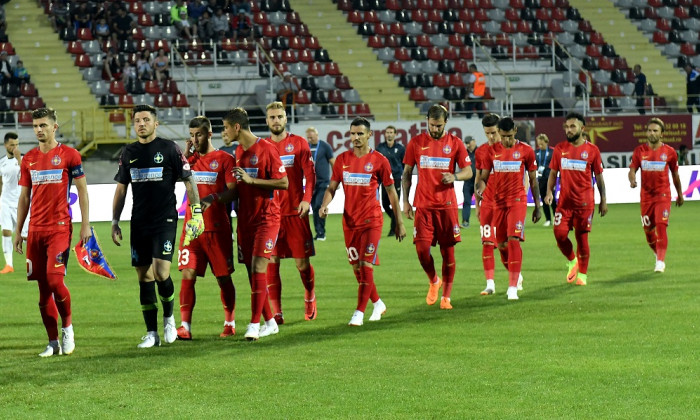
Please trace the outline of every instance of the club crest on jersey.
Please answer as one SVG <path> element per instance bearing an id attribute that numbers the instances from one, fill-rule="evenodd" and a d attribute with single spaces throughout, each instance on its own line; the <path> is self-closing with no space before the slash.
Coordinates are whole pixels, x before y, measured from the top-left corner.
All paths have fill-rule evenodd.
<path id="1" fill-rule="evenodd" d="M 367 172 L 371 172 L 373 168 L 373 166 L 371 162 L 369 162 L 364 166 L 364 170 Z"/>
<path id="2" fill-rule="evenodd" d="M 167 254 L 171 253 L 173 248 L 171 241 L 167 240 L 166 240 L 163 246 L 164 253 Z"/>
<path id="3" fill-rule="evenodd" d="M 253 154 L 249 159 L 251 165 L 256 165 L 258 162 L 259 161 L 257 155 Z"/>
<path id="4" fill-rule="evenodd" d="M 57 155 L 55 155 L 52 159 L 51 161 L 54 166 L 56 166 L 60 164 L 61 162 L 61 158 Z"/>
<path id="5" fill-rule="evenodd" d="M 366 255 L 370 255 L 374 253 L 376 249 L 374 244 L 373 243 L 369 243 L 366 248 L 366 252 L 365 250 Z"/>
<path id="6" fill-rule="evenodd" d="M 588 226 L 590 226 L 592 222 L 592 218 L 593 216 L 592 214 L 588 216 L 587 222 Z"/>
<path id="7" fill-rule="evenodd" d="M 664 153 L 663 152 L 660 156 L 660 160 L 665 161 L 667 160 L 667 155 Z"/>
<path id="8" fill-rule="evenodd" d="M 522 232 L 524 225 L 522 221 L 518 221 L 515 226 L 515 232 L 518 233 Z"/>
<path id="9" fill-rule="evenodd" d="M 210 169 L 215 170 L 220 166 L 219 162 L 217 160 L 213 160 L 209 165 Z"/>
<path id="10" fill-rule="evenodd" d="M 520 152 L 516 151 L 515 151 L 512 156 L 515 159 L 519 159 L 521 155 Z"/>
<path id="11" fill-rule="evenodd" d="M 270 250 L 274 247 L 274 243 L 272 239 L 268 239 L 265 244 L 266 249 Z"/>
<path id="12" fill-rule="evenodd" d="M 664 220 L 667 220 L 669 216 L 669 211 L 666 209 L 664 209 L 662 213 L 662 216 Z"/>
<path id="13" fill-rule="evenodd" d="M 444 154 L 448 154 L 451 153 L 452 150 L 450 146 L 449 145 L 445 145 L 442 150 Z"/>
<path id="14" fill-rule="evenodd" d="M 454 226 L 453 224 L 453 233 L 455 237 L 460 235 L 461 234 L 461 230 L 459 224 L 455 224 Z"/>
<path id="15" fill-rule="evenodd" d="M 65 264 L 65 257 L 64 253 L 60 253 L 58 254 L 57 254 L 55 259 L 57 264 Z"/>
<path id="16" fill-rule="evenodd" d="M 285 151 L 289 153 L 293 152 L 294 148 L 294 145 L 291 143 L 287 143 L 285 147 Z"/>
<path id="17" fill-rule="evenodd" d="M 157 152 L 154 156 L 154 162 L 159 164 L 163 162 L 164 159 L 162 154 L 159 152 Z"/>
<path id="18" fill-rule="evenodd" d="M 588 154 L 586 151 L 583 151 L 581 154 L 581 158 L 583 159 L 587 159 L 589 155 Z"/>

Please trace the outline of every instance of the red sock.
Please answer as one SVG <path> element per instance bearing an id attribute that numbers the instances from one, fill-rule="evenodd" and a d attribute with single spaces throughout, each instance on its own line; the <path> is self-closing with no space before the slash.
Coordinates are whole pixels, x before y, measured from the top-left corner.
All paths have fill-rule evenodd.
<path id="1" fill-rule="evenodd" d="M 430 253 L 430 241 L 417 241 L 415 244 L 418 257 L 420 263 L 430 282 L 434 282 L 436 275 L 433 258 Z"/>
<path id="2" fill-rule="evenodd" d="M 657 245 L 657 240 L 658 242 L 657 236 L 657 232 L 658 228 L 657 226 L 657 230 L 652 229 L 650 230 L 645 230 L 646 239 L 649 246 L 652 250 L 653 252 L 657 254 L 657 258 L 658 260 Z"/>
<path id="3" fill-rule="evenodd" d="M 267 266 L 267 289 L 270 303 L 275 313 L 282 313 L 281 300 L 282 285 L 280 275 L 280 264 L 269 262 Z"/>
<path id="4" fill-rule="evenodd" d="M 46 281 L 38 280 L 39 292 L 39 306 L 40 312 L 47 334 L 49 341 L 58 340 L 58 328 L 57 324 L 58 318 L 58 311 L 51 291 L 47 282 Z"/>
<path id="5" fill-rule="evenodd" d="M 379 300 L 380 296 L 379 297 L 376 287 L 376 285 L 373 281 L 372 287 L 373 286 L 371 291 L 370 294 L 370 299 L 373 303 Z M 358 268 L 357 270 L 353 269 L 353 272 L 357 280 L 358 284 L 362 282 L 361 273 L 360 269 Z"/>
<path id="6" fill-rule="evenodd" d="M 667 251 L 668 244 L 667 227 L 666 225 L 661 224 L 656 226 L 656 230 L 657 238 L 656 246 L 657 260 L 661 261 L 665 261 L 665 255 Z"/>
<path id="7" fill-rule="evenodd" d="M 64 275 L 48 274 L 47 280 L 52 291 L 53 292 L 55 304 L 62 321 L 62 327 L 65 328 L 72 324 L 71 297 L 70 293 L 64 282 Z"/>
<path id="8" fill-rule="evenodd" d="M 522 250 L 519 239 L 508 239 L 508 251 L 509 259 L 508 263 L 509 283 L 509 287 L 516 287 L 521 270 L 522 264 Z"/>
<path id="9" fill-rule="evenodd" d="M 589 262 L 590 250 L 588 240 L 588 232 L 581 232 L 575 231 L 575 235 L 577 244 L 578 271 L 583 274 L 587 274 L 587 270 Z"/>
<path id="10" fill-rule="evenodd" d="M 486 280 L 493 280 L 494 278 L 495 265 L 494 256 L 494 245 L 490 243 L 486 243 L 482 245 L 482 261 Z"/>
<path id="11" fill-rule="evenodd" d="M 449 298 L 451 295 L 451 291 L 453 284 L 454 277 L 456 268 L 456 263 L 454 251 L 454 246 L 450 246 L 446 247 L 440 247 L 442 258 L 443 291 L 442 296 Z"/>
<path id="12" fill-rule="evenodd" d="M 376 287 L 374 283 L 373 272 L 373 267 L 370 265 L 361 265 L 359 270 L 361 277 L 361 281 L 358 287 L 358 300 L 356 309 L 364 313 L 372 291 Z"/>
<path id="13" fill-rule="evenodd" d="M 305 289 L 305 300 L 309 301 L 314 298 L 315 277 L 315 273 L 312 265 L 310 263 L 308 269 L 299 271 L 302 282 Z"/>
<path id="14" fill-rule="evenodd" d="M 501 249 L 499 245 L 498 249 L 500 254 L 501 261 L 505 269 L 508 270 L 508 264 L 509 260 L 508 247 Z"/>
<path id="15" fill-rule="evenodd" d="M 220 289 L 220 296 L 224 311 L 225 315 L 225 322 L 231 322 L 235 320 L 235 298 L 236 294 L 234 285 L 230 276 L 225 276 L 227 277 L 217 278 Z"/>
<path id="16" fill-rule="evenodd" d="M 195 285 L 196 279 L 189 279 L 183 277 L 181 281 L 181 287 L 179 295 L 180 305 L 181 321 L 184 322 L 191 323 L 192 313 L 195 306 L 196 300 Z"/>
<path id="17" fill-rule="evenodd" d="M 563 255 L 568 259 L 566 260 L 572 261 L 576 256 L 573 251 L 573 246 L 572 242 L 568 239 L 568 230 L 564 227 L 560 228 L 555 226 L 554 231 L 554 235 L 558 246 Z"/>
<path id="18" fill-rule="evenodd" d="M 251 298 L 251 311 L 252 309 L 251 323 L 259 323 L 265 309 L 267 303 L 267 311 L 270 312 L 267 292 L 266 281 L 267 273 L 252 273 Z M 270 316 L 268 312 L 268 316 Z"/>

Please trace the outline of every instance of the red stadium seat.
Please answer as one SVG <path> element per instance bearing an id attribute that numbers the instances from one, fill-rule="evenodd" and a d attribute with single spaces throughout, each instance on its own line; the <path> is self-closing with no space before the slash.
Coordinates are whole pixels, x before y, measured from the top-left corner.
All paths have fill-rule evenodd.
<path id="1" fill-rule="evenodd" d="M 29 100 L 28 108 L 33 111 L 34 110 L 45 107 L 46 106 L 42 98 L 37 96 L 38 97 L 31 97 Z"/>
<path id="2" fill-rule="evenodd" d="M 143 27 L 147 27 L 154 26 L 154 23 L 152 17 L 148 14 L 139 14 L 137 18 L 137 22 L 138 26 Z"/>
<path id="3" fill-rule="evenodd" d="M 25 112 L 19 112 L 18 115 L 18 123 L 22 126 L 32 126 L 33 124 L 33 120 L 32 113 L 28 111 L 23 111 Z"/>
<path id="4" fill-rule="evenodd" d="M 600 70 L 602 70 L 611 71 L 615 69 L 614 61 L 611 58 L 603 56 L 598 59 L 598 66 Z"/>
<path id="5" fill-rule="evenodd" d="M 319 63 L 317 62 L 311 62 L 313 63 L 309 63 L 308 71 L 309 75 L 314 76 L 321 76 L 325 75 L 324 67 Z"/>
<path id="6" fill-rule="evenodd" d="M 390 74 L 399 75 L 405 74 L 405 70 L 404 70 L 402 65 L 401 62 L 397 61 L 393 61 L 389 63 L 388 71 Z"/>
<path id="7" fill-rule="evenodd" d="M 394 50 L 394 57 L 396 60 L 403 61 L 410 61 L 411 59 L 410 53 L 407 48 L 403 47 L 400 47 Z"/>
<path id="8" fill-rule="evenodd" d="M 79 28 L 77 36 L 79 40 L 85 40 L 89 41 L 94 39 L 91 30 L 87 28 Z"/>
<path id="9" fill-rule="evenodd" d="M 167 108 L 171 107 L 170 101 L 169 101 L 168 97 L 164 94 L 159 94 L 155 96 L 154 101 L 154 106 L 157 108 Z"/>
<path id="10" fill-rule="evenodd" d="M 127 94 L 127 91 L 122 80 L 114 80 L 110 82 L 110 86 L 109 90 L 111 94 L 118 95 L 122 95 Z"/>
<path id="11" fill-rule="evenodd" d="M 34 97 L 38 96 L 38 93 L 33 83 L 22 83 L 21 85 L 20 92 L 22 96 L 27 97 Z"/>
<path id="12" fill-rule="evenodd" d="M 375 49 L 379 49 L 384 48 L 385 44 L 384 43 L 384 37 L 377 35 L 373 35 L 368 38 L 368 47 Z"/>
<path id="13" fill-rule="evenodd" d="M 449 85 L 449 80 L 447 76 L 447 75 L 441 73 L 437 73 L 433 75 L 433 86 L 441 88 L 447 88 Z"/>
<path id="14" fill-rule="evenodd" d="M 612 84 L 607 86 L 607 95 L 611 97 L 620 97 L 625 96 L 621 89 L 620 85 L 616 84 Z"/>
<path id="15" fill-rule="evenodd" d="M 602 98 L 598 97 L 590 97 L 589 100 L 589 108 L 593 111 L 599 112 L 602 111 Z"/>
<path id="16" fill-rule="evenodd" d="M 157 95 L 161 93 L 162 93 L 160 86 L 159 86 L 157 81 L 153 80 L 149 81 L 146 81 L 145 88 L 145 92 L 152 95 Z"/>
<path id="17" fill-rule="evenodd" d="M 92 67 L 92 63 L 89 55 L 87 54 L 81 54 L 77 56 L 76 57 L 74 63 L 77 67 L 83 68 Z"/>
<path id="18" fill-rule="evenodd" d="M 10 101 L 10 110 L 15 111 L 25 111 L 27 108 L 24 98 L 17 97 L 13 97 Z"/>
<path id="19" fill-rule="evenodd" d="M 333 76 L 337 76 L 342 75 L 336 62 L 329 62 L 325 64 L 325 74 L 327 74 Z"/>
<path id="20" fill-rule="evenodd" d="M 352 87 L 347 76 L 336 76 L 336 79 L 335 84 L 336 88 L 343 90 L 352 89 Z"/>
<path id="21" fill-rule="evenodd" d="M 68 43 L 67 52 L 71 54 L 75 54 L 77 55 L 82 54 L 86 53 L 85 52 L 80 41 L 72 41 Z"/>
<path id="22" fill-rule="evenodd" d="M 134 101 L 132 96 L 128 94 L 124 94 L 119 96 L 118 105 L 123 108 L 132 108 L 134 105 Z"/>
<path id="23" fill-rule="evenodd" d="M 306 90 L 299 90 L 296 94 L 295 99 L 295 103 L 298 104 L 303 104 L 303 105 L 312 103 L 311 102 L 308 93 Z"/>
<path id="24" fill-rule="evenodd" d="M 174 107 L 181 108 L 189 108 L 189 104 L 185 95 L 180 93 L 176 93 L 173 97 L 172 103 Z"/>
<path id="25" fill-rule="evenodd" d="M 126 120 L 125 113 L 123 110 L 113 110 L 109 112 L 109 121 L 114 124 L 125 124 Z"/>

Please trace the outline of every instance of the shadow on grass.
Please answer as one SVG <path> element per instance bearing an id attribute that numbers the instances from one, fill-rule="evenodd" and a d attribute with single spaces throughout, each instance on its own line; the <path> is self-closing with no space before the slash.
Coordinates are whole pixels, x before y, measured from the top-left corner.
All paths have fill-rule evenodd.
<path id="1" fill-rule="evenodd" d="M 656 273 L 649 270 L 639 271 L 631 273 L 627 273 L 623 274 L 601 284 L 610 287 L 615 287 L 621 285 L 625 285 L 628 283 L 638 283 L 659 279 L 664 275 L 661 273 Z"/>

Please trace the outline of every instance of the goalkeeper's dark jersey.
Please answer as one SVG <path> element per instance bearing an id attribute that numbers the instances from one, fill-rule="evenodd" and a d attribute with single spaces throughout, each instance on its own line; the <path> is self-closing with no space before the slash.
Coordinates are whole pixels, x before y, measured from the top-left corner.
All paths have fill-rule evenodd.
<path id="1" fill-rule="evenodd" d="M 161 225 L 176 220 L 178 216 L 176 207 L 175 186 L 177 180 L 191 176 L 189 165 L 178 145 L 172 141 L 157 137 L 152 141 L 146 144 L 135 142 L 125 146 L 122 150 L 120 158 L 118 171 L 114 180 L 125 185 L 132 184 L 133 206 L 132 210 L 131 223 L 143 228 L 156 228 Z"/>

